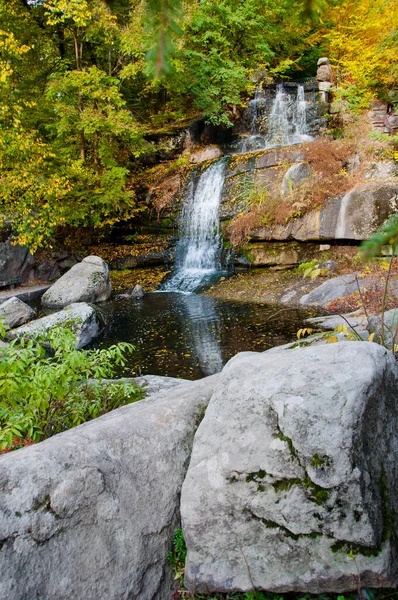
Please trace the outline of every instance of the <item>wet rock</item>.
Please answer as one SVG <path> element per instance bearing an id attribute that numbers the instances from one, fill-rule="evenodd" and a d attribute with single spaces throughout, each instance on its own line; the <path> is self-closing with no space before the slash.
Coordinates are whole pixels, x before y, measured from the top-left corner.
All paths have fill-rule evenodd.
<path id="1" fill-rule="evenodd" d="M 181 487 L 189 461 L 195 431 L 206 407 L 218 376 L 178 386 L 117 410 L 41 443 L 0 457 L 0 600 L 32 599 L 39 596 L 48 600 L 71 598 L 82 600 L 119 600 L 123 598 L 147 600 L 172 598 L 174 574 L 167 558 L 172 546 L 175 528 L 179 526 L 179 504 Z"/>
<path id="2" fill-rule="evenodd" d="M 188 551 L 184 578 L 189 590 L 201 593 L 264 590 L 280 593 L 287 592 L 321 593 L 357 590 L 359 578 L 363 587 L 396 587 L 398 583 L 398 563 L 395 548 L 397 501 L 398 408 L 396 402 L 398 368 L 391 354 L 378 345 L 363 342 L 332 344 L 314 347 L 241 354 L 232 359 L 224 369 L 196 435 L 189 469 L 183 485 L 181 501 L 182 524 Z M 351 549 L 356 561 L 347 558 Z"/>
<path id="3" fill-rule="evenodd" d="M 70 329 L 74 332 L 76 339 L 76 348 L 81 348 L 87 345 L 98 336 L 101 330 L 100 319 L 96 308 L 88 304 L 82 302 L 80 303 L 73 303 L 66 307 L 61 311 L 52 314 L 33 321 L 30 323 L 7 332 L 7 339 L 22 338 L 33 338 L 39 336 L 45 336 L 46 333 L 57 327 L 64 327 Z"/>
<path id="4" fill-rule="evenodd" d="M 210 160 L 221 158 L 224 154 L 220 147 L 213 145 L 208 146 L 202 150 L 191 154 L 190 159 L 191 164 L 198 164 Z"/>
<path id="5" fill-rule="evenodd" d="M 0 304 L 0 319 L 4 319 L 3 324 L 11 329 L 23 325 L 35 317 L 36 313 L 32 308 L 16 297 L 13 297 Z"/>
<path id="6" fill-rule="evenodd" d="M 109 270 L 107 265 L 99 256 L 88 256 L 80 263 L 74 266 L 66 273 L 53 285 L 49 289 L 42 297 L 42 302 L 44 306 L 55 307 L 62 307 L 75 302 L 98 302 L 107 300 L 110 296 L 112 291 L 112 287 L 109 275 Z"/>
<path id="7" fill-rule="evenodd" d="M 144 297 L 145 293 L 145 292 L 142 286 L 138 284 L 131 290 L 130 289 L 129 296 L 132 298 L 138 299 L 142 299 Z"/>

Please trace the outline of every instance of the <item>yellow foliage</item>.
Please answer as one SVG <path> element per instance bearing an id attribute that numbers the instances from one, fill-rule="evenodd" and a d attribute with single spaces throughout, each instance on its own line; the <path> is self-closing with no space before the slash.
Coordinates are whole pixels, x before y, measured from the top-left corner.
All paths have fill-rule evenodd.
<path id="1" fill-rule="evenodd" d="M 398 80 L 398 69 L 397 52 L 398 4 L 396 0 L 383 0 L 379 2 L 372 0 L 348 0 L 329 10 L 329 16 L 333 25 L 328 33 L 323 38 L 328 41 L 329 47 L 328 53 L 333 67 L 338 71 L 339 84 L 347 87 L 354 86 L 358 92 L 358 105 L 366 107 L 370 98 L 375 95 L 375 91 L 386 91 L 396 84 Z"/>

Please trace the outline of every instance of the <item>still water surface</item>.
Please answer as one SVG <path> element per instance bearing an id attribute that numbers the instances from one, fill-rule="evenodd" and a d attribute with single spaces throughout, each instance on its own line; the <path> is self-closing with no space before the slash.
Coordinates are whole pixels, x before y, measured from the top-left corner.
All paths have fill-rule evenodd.
<path id="1" fill-rule="evenodd" d="M 315 313 L 307 309 L 287 309 L 273 305 L 231 302 L 200 295 L 164 292 L 146 294 L 142 300 L 120 298 L 100 305 L 108 323 L 105 333 L 90 347 L 103 348 L 122 341 L 129 342 L 136 346 L 136 352 L 128 357 L 128 365 L 121 375 L 154 374 L 196 379 L 218 372 L 229 359 L 241 351 L 262 351 L 295 339 L 297 330 L 305 325 L 305 319 Z"/>

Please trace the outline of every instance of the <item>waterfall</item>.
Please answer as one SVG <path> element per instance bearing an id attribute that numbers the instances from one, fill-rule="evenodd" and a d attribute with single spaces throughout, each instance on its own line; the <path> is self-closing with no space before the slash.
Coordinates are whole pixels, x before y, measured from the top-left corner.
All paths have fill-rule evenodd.
<path id="1" fill-rule="evenodd" d="M 306 116 L 307 110 L 307 104 L 305 100 L 304 87 L 303 85 L 298 85 L 297 92 L 297 97 L 293 112 L 293 118 L 294 134 L 298 139 L 302 136 L 306 134 L 307 130 Z"/>
<path id="2" fill-rule="evenodd" d="M 291 134 L 292 130 L 288 115 L 289 97 L 285 92 L 282 84 L 278 84 L 276 90 L 276 95 L 272 107 L 269 119 L 267 142 L 267 147 L 280 146 L 288 145 L 292 143 L 292 138 Z"/>
<path id="3" fill-rule="evenodd" d="M 348 213 L 349 207 L 352 197 L 352 190 L 351 190 L 345 194 L 341 200 L 341 202 L 336 224 L 335 233 L 335 239 L 346 239 L 350 237 L 350 232 L 347 232 Z"/>
<path id="4" fill-rule="evenodd" d="M 277 83 L 276 94 L 271 106 L 263 90 L 257 90 L 254 98 L 248 102 L 246 121 L 251 135 L 242 136 L 230 146 L 232 153 L 245 153 L 282 146 L 290 145 L 313 140 L 308 134 L 307 115 L 308 104 L 305 98 L 304 84 L 290 84 L 288 90 L 295 90 L 295 96 L 282 85 Z M 259 133 L 260 120 L 268 108 L 270 109 L 268 120 L 268 132 L 266 136 Z"/>
<path id="5" fill-rule="evenodd" d="M 221 270 L 221 264 L 220 260 L 221 246 L 219 227 L 219 209 L 225 177 L 226 159 L 222 159 L 212 165 L 201 174 L 196 186 L 191 179 L 188 195 L 183 208 L 180 221 L 180 238 L 176 250 L 176 262 L 174 271 L 170 279 L 160 288 L 164 291 L 170 291 L 193 292 Z"/>

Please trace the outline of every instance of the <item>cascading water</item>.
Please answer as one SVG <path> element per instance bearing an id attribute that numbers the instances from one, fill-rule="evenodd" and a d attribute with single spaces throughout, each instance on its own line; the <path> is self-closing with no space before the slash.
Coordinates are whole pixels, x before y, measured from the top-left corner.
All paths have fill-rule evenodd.
<path id="1" fill-rule="evenodd" d="M 291 138 L 291 126 L 288 115 L 288 96 L 285 92 L 282 84 L 278 84 L 276 90 L 276 96 L 271 111 L 269 119 L 268 134 L 266 139 L 267 147 L 288 145 L 292 143 Z"/>
<path id="2" fill-rule="evenodd" d="M 219 231 L 219 209 L 225 177 L 226 159 L 221 159 L 212 165 L 202 173 L 196 185 L 191 181 L 188 196 L 182 211 L 180 223 L 180 238 L 176 250 L 176 262 L 174 271 L 170 279 L 161 287 L 162 291 L 179 291 L 188 293 L 193 292 L 221 270 L 220 256 L 221 252 L 221 245 Z"/>
<path id="3" fill-rule="evenodd" d="M 277 93 L 272 108 L 269 120 L 269 124 L 268 135 L 266 139 L 267 147 L 281 146 L 290 145 L 312 140 L 311 136 L 307 135 L 307 104 L 303 85 L 298 85 L 296 98 L 294 103 L 288 93 L 286 93 L 282 84 L 277 85 Z"/>
<path id="4" fill-rule="evenodd" d="M 297 97 L 293 113 L 294 135 L 298 137 L 306 135 L 307 131 L 307 124 L 306 120 L 307 110 L 307 104 L 305 100 L 304 85 L 299 85 L 297 89 Z"/>
<path id="5" fill-rule="evenodd" d="M 259 122 L 268 104 L 263 91 L 257 91 L 254 98 L 248 105 L 248 116 L 250 135 L 240 140 L 235 151 L 242 153 L 294 144 L 313 139 L 307 133 L 308 129 L 307 122 L 307 104 L 304 87 L 301 83 L 297 85 L 296 97 L 289 93 L 281 83 L 276 86 L 276 94 L 272 103 L 268 119 L 268 132 L 266 136 L 259 134 Z"/>

